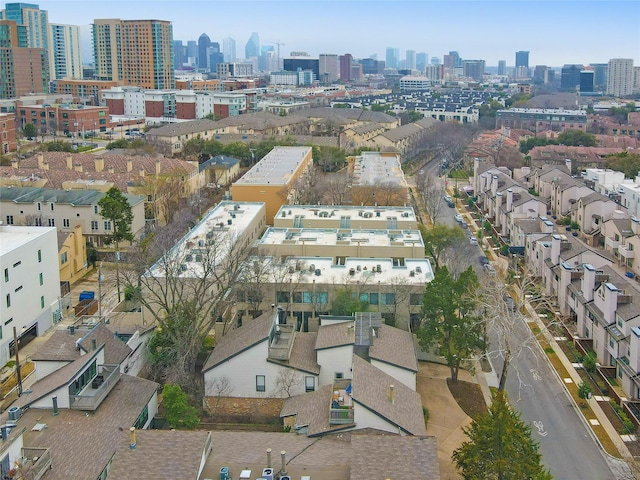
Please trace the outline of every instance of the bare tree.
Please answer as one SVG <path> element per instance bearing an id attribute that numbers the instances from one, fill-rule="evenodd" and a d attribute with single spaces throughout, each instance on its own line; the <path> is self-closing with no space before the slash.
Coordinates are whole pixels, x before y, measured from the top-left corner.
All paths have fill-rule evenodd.
<path id="1" fill-rule="evenodd" d="M 166 224 L 172 223 L 175 213 L 180 210 L 181 199 L 185 196 L 184 182 L 183 179 L 187 173 L 181 168 L 177 168 L 165 174 L 153 176 L 145 176 L 137 190 L 149 200 L 145 203 L 146 218 L 151 219 L 157 224 L 162 218 Z"/>
<path id="2" fill-rule="evenodd" d="M 303 380 L 302 376 L 296 369 L 288 368 L 281 368 L 275 380 L 276 397 L 290 397 L 297 392 L 295 392 L 298 386 L 302 384 Z"/>
<path id="3" fill-rule="evenodd" d="M 230 378 L 226 376 L 216 377 L 212 383 L 211 389 L 213 393 L 216 400 L 213 408 L 212 415 L 217 418 L 220 403 L 222 398 L 225 397 L 230 396 L 233 391 L 233 386 L 232 386 Z"/>
<path id="4" fill-rule="evenodd" d="M 25 216 L 25 224 L 28 226 L 48 226 L 48 217 L 39 212 L 35 214 L 29 214 Z"/>
<path id="5" fill-rule="evenodd" d="M 423 170 L 414 176 L 419 200 L 421 200 L 422 206 L 431 220 L 435 225 L 436 220 L 441 216 L 444 205 L 445 188 L 442 182 L 434 176 Z"/>
<path id="6" fill-rule="evenodd" d="M 262 307 L 265 297 L 265 286 L 268 281 L 271 270 L 271 258 L 257 255 L 248 258 L 241 271 L 240 276 L 240 280 L 236 288 L 237 299 L 245 304 L 249 314 L 252 318 L 256 318 L 263 313 Z"/>
<path id="7" fill-rule="evenodd" d="M 350 191 L 351 179 L 345 168 L 341 172 L 328 174 L 323 177 L 319 182 L 319 188 L 323 193 L 322 202 L 331 205 L 343 205 L 351 202 L 349 191 Z"/>
<path id="8" fill-rule="evenodd" d="M 286 196 L 290 204 L 299 205 L 314 205 L 319 203 L 322 195 L 318 187 L 318 177 L 319 173 L 316 168 L 311 168 L 310 170 L 302 175 L 293 182 L 286 191 Z"/>

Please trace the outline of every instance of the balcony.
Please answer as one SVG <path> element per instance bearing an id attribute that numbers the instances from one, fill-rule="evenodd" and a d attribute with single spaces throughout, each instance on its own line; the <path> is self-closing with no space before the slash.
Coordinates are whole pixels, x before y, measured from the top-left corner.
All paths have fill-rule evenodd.
<path id="1" fill-rule="evenodd" d="M 268 358 L 275 360 L 288 361 L 290 357 L 296 333 L 295 325 L 279 324 L 274 327 L 270 336 L 270 342 L 268 352 Z"/>
<path id="2" fill-rule="evenodd" d="M 69 400 L 71 409 L 80 410 L 95 411 L 107 395 L 119 381 L 121 376 L 120 372 L 119 365 L 98 365 L 97 374 L 89 385 L 84 388 L 80 394 L 76 395 L 70 395 Z"/>
<path id="3" fill-rule="evenodd" d="M 21 452 L 22 460 L 22 468 L 26 471 L 28 471 L 29 478 L 35 480 L 40 480 L 52 466 L 51 456 L 48 448 L 22 448 Z"/>
<path id="4" fill-rule="evenodd" d="M 618 252 L 619 254 L 622 258 L 631 259 L 635 258 L 635 251 L 631 248 L 633 248 L 632 245 L 619 245 L 618 248 Z"/>
<path id="5" fill-rule="evenodd" d="M 605 248 L 606 250 L 615 251 L 615 249 L 619 246 L 620 242 L 610 237 L 605 237 Z"/>
<path id="6" fill-rule="evenodd" d="M 351 396 L 352 387 L 351 384 L 351 380 L 344 379 L 334 381 L 332 399 L 330 408 L 329 425 L 347 425 L 354 424 L 354 415 L 353 404 Z"/>

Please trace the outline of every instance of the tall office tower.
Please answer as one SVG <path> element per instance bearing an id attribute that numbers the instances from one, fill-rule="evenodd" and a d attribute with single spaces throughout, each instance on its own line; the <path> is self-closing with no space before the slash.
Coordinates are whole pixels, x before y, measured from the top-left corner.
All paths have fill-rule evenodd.
<path id="1" fill-rule="evenodd" d="M 185 62 L 187 57 L 186 46 L 184 45 L 182 40 L 173 40 L 173 46 L 174 70 L 180 70 Z"/>
<path id="2" fill-rule="evenodd" d="M 593 69 L 594 73 L 594 86 L 597 88 L 602 87 L 606 88 L 607 83 L 607 79 L 608 63 L 592 63 L 588 65 Z"/>
<path id="3" fill-rule="evenodd" d="M 583 69 L 583 65 L 579 64 L 566 64 L 562 67 L 561 74 L 561 89 L 566 90 L 575 91 L 580 83 L 580 73 Z"/>
<path id="4" fill-rule="evenodd" d="M 506 60 L 499 60 L 498 65 L 498 75 L 506 75 L 507 73 L 506 64 Z"/>
<path id="5" fill-rule="evenodd" d="M 416 68 L 416 54 L 415 50 L 408 50 L 407 49 L 405 59 L 406 57 L 406 68 L 409 69 L 415 70 Z"/>
<path id="6" fill-rule="evenodd" d="M 151 89 L 174 88 L 172 26 L 170 22 L 159 20 L 140 20 L 96 19 L 93 25 L 93 41 L 96 79 L 101 80 L 121 81 L 126 85 L 133 85 Z"/>
<path id="7" fill-rule="evenodd" d="M 580 89 L 580 93 L 590 93 L 594 91 L 594 78 L 595 74 L 594 71 L 588 70 L 584 70 L 580 72 L 580 83 L 579 85 Z"/>
<path id="8" fill-rule="evenodd" d="M 443 64 L 444 68 L 450 69 L 452 70 L 456 68 L 455 65 L 455 60 L 456 60 L 454 56 L 447 54 L 446 53 L 443 57 Z"/>
<path id="9" fill-rule="evenodd" d="M 79 26 L 55 24 L 49 24 L 48 55 L 49 72 L 51 80 L 72 79 L 83 79 L 80 32 Z"/>
<path id="10" fill-rule="evenodd" d="M 430 64 L 434 65 L 438 65 L 442 64 L 442 63 L 439 57 L 436 57 L 434 55 L 431 59 Z"/>
<path id="11" fill-rule="evenodd" d="M 535 83 L 542 83 L 547 84 L 550 80 L 549 75 L 550 69 L 545 65 L 536 65 L 534 70 L 533 77 Z"/>
<path id="12" fill-rule="evenodd" d="M 12 98 L 31 93 L 46 93 L 48 80 L 46 65 L 46 54 L 43 48 L 30 48 L 26 46 L 26 36 L 20 38 L 18 26 L 15 21 L 7 20 L 0 20 L 0 98 Z"/>
<path id="13" fill-rule="evenodd" d="M 230 37 L 228 37 L 223 40 L 223 44 L 222 49 L 223 47 L 224 61 L 227 62 L 233 62 L 237 59 L 236 52 L 236 43 L 234 39 Z"/>
<path id="14" fill-rule="evenodd" d="M 209 37 L 206 33 L 202 33 L 198 40 L 198 68 L 208 70 L 209 68 L 209 61 L 208 50 L 211 45 L 211 41 Z"/>
<path id="15" fill-rule="evenodd" d="M 340 77 L 340 62 L 338 54 L 319 54 L 319 67 L 320 79 L 324 81 L 324 83 L 333 83 L 337 81 Z M 364 73 L 370 73 L 365 71 Z"/>
<path id="16" fill-rule="evenodd" d="M 607 95 L 620 96 L 624 96 L 631 95 L 633 91 L 633 59 L 628 59 L 619 58 L 615 59 L 610 59 L 608 65 L 607 87 L 606 91 Z"/>
<path id="17" fill-rule="evenodd" d="M 386 68 L 398 68 L 399 64 L 399 48 L 387 47 L 386 52 Z"/>
<path id="18" fill-rule="evenodd" d="M 485 60 L 463 60 L 463 75 L 466 77 L 471 78 L 477 81 L 481 81 L 485 71 Z"/>
<path id="19" fill-rule="evenodd" d="M 198 46 L 196 41 L 190 40 L 192 41 L 187 41 L 187 62 L 194 66 L 197 66 L 198 58 Z"/>
<path id="20" fill-rule="evenodd" d="M 258 58 L 258 71 L 265 72 L 269 72 L 273 70 L 269 67 L 269 63 L 272 58 L 276 57 L 275 48 L 271 45 L 261 45 L 260 55 Z"/>
<path id="21" fill-rule="evenodd" d="M 207 50 L 208 66 L 208 70 L 212 72 L 216 72 L 216 64 L 224 62 L 224 58 L 222 53 L 220 50 L 220 44 L 217 42 L 211 42 L 210 46 Z"/>
<path id="22" fill-rule="evenodd" d="M 461 68 L 462 66 L 462 60 L 458 52 L 456 51 L 450 51 L 449 54 L 451 56 L 454 58 L 454 67 L 452 68 Z"/>
<path id="23" fill-rule="evenodd" d="M 260 54 L 260 43 L 259 36 L 257 32 L 253 32 L 250 37 L 245 47 L 245 59 L 249 59 L 253 57 L 258 57 Z"/>
<path id="24" fill-rule="evenodd" d="M 428 57 L 427 53 L 423 52 L 421 52 L 416 54 L 416 69 L 422 72 L 424 72 L 428 62 Z"/>
<path id="25" fill-rule="evenodd" d="M 515 64 L 516 68 L 519 67 L 524 67 L 528 68 L 529 66 L 529 51 L 517 51 L 515 54 Z"/>
<path id="26" fill-rule="evenodd" d="M 352 70 L 353 58 L 351 54 L 345 54 L 340 56 L 340 80 L 343 82 L 350 82 L 352 79 Z"/>

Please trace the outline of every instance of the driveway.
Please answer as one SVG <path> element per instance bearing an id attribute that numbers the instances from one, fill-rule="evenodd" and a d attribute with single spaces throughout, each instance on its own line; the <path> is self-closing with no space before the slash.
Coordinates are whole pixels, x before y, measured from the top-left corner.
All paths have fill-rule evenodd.
<path id="1" fill-rule="evenodd" d="M 438 452 L 441 480 L 458 479 L 462 478 L 457 472 L 451 460 L 452 452 L 468 437 L 462 432 L 462 428 L 468 426 L 472 421 L 458 405 L 449 390 L 446 380 L 450 374 L 450 370 L 446 365 L 424 362 L 420 362 L 417 378 L 417 391 L 421 395 L 423 405 L 429 410 L 429 419 L 427 427 L 427 434 L 437 438 Z M 460 370 L 458 379 L 475 383 L 474 378 L 466 371 Z"/>

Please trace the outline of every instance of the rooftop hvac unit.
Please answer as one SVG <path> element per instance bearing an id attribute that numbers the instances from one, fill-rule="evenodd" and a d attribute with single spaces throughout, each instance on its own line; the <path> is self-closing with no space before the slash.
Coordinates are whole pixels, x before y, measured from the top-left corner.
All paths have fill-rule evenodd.
<path id="1" fill-rule="evenodd" d="M 349 273 L 350 276 L 354 276 L 355 274 L 355 270 L 354 268 L 350 268 Z"/>
<path id="2" fill-rule="evenodd" d="M 291 477 L 287 475 L 286 476 L 282 476 L 281 475 L 280 480 L 291 480 Z"/>
<path id="3" fill-rule="evenodd" d="M 415 270 L 417 273 L 421 273 L 422 271 L 422 270 L 421 266 L 416 266 Z"/>
<path id="4" fill-rule="evenodd" d="M 320 276 L 321 274 L 321 270 L 319 269 L 315 269 L 315 276 Z"/>
<path id="5" fill-rule="evenodd" d="M 219 476 L 219 480 L 231 480 L 231 476 L 229 471 L 229 467 L 224 466 L 220 468 Z"/>
<path id="6" fill-rule="evenodd" d="M 402 216 L 406 218 L 410 217 L 409 216 L 409 212 L 403 212 Z"/>
<path id="7" fill-rule="evenodd" d="M 379 264 L 377 264 L 376 269 L 377 273 L 381 273 L 382 271 L 381 265 Z"/>
<path id="8" fill-rule="evenodd" d="M 273 468 L 264 468 L 261 476 L 266 480 L 273 480 L 274 478 L 274 472 Z"/>
<path id="9" fill-rule="evenodd" d="M 9 420 L 14 421 L 20 420 L 19 419 L 21 415 L 21 411 L 20 407 L 14 406 L 8 409 L 8 416 Z"/>

